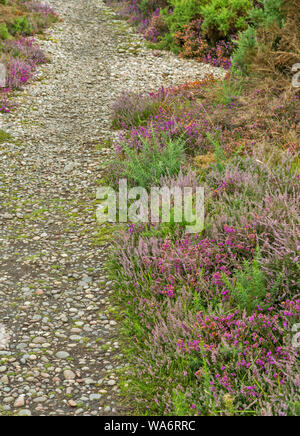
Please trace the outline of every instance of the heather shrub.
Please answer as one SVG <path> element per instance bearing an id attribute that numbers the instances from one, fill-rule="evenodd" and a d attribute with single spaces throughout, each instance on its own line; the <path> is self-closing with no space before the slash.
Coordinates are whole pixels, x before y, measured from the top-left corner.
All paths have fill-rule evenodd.
<path id="1" fill-rule="evenodd" d="M 14 89 L 21 89 L 28 81 L 33 75 L 34 70 L 31 64 L 26 61 L 21 60 L 12 58 L 7 65 L 8 70 L 7 87 Z"/>
<path id="2" fill-rule="evenodd" d="M 14 58 L 22 58 L 34 66 L 48 62 L 44 53 L 33 38 L 22 38 L 13 40 L 6 42 L 5 47 L 6 51 Z"/>
<path id="3" fill-rule="evenodd" d="M 168 32 L 168 27 L 164 16 L 156 13 L 154 13 L 146 30 L 145 31 L 145 38 L 149 41 L 156 43 Z"/>
<path id="4" fill-rule="evenodd" d="M 14 108 L 14 104 L 10 101 L 7 94 L 8 94 L 6 90 L 2 91 L 0 91 L 0 113 L 8 113 Z"/>
<path id="5" fill-rule="evenodd" d="M 197 381 L 193 397 L 196 411 L 202 412 L 203 406 L 197 397 L 207 382 L 211 395 L 206 394 L 207 413 L 236 414 L 242 413 L 260 415 L 262 403 L 265 407 L 269 402 L 269 396 L 276 392 L 277 396 L 283 398 L 290 397 L 286 404 L 285 414 L 291 414 L 295 409 L 291 403 L 299 401 L 299 391 L 289 391 L 289 386 L 299 369 L 299 361 L 297 361 L 297 351 L 290 345 L 284 345 L 291 325 L 299 319 L 299 303 L 287 301 L 279 312 L 272 310 L 267 314 L 263 314 L 258 311 L 248 315 L 237 312 L 216 314 L 210 313 L 206 314 L 202 311 L 195 316 L 197 321 L 191 329 L 194 340 L 190 337 L 178 340 L 178 347 L 183 355 L 188 354 L 193 364 L 194 373 Z M 226 404 L 229 400 L 232 404 L 229 411 Z M 276 413 L 271 405 L 272 414 Z"/>
<path id="6" fill-rule="evenodd" d="M 233 52 L 235 47 L 233 41 L 221 40 L 217 42 L 215 47 L 211 47 L 205 55 L 202 62 L 208 63 L 212 65 L 217 67 L 221 67 L 227 70 L 231 68 L 232 64 L 231 60 L 231 56 Z"/>
<path id="7" fill-rule="evenodd" d="M 152 98 L 150 94 L 142 96 L 132 92 L 123 91 L 119 98 L 115 102 L 112 109 L 113 111 L 113 119 L 112 124 L 114 128 L 130 128 L 139 125 L 145 124 L 149 117 L 156 114 L 165 97 L 163 90 L 162 92 L 157 94 L 156 98 Z"/>
<path id="8" fill-rule="evenodd" d="M 255 253 L 255 248 L 251 241 L 241 242 L 238 237 L 232 238 L 229 234 L 227 239 L 230 243 L 230 247 L 213 239 L 185 235 L 174 242 L 168 237 L 164 240 L 152 236 L 149 238 L 141 236 L 137 233 L 133 232 L 125 244 L 126 235 L 123 235 L 123 242 L 120 246 L 122 257 L 119 261 L 124 273 L 130 281 L 141 283 L 142 277 L 149 277 L 146 288 L 147 292 L 171 298 L 176 298 L 181 294 L 183 287 L 193 294 L 197 294 L 197 299 L 205 308 L 209 303 L 215 303 L 221 298 L 228 299 L 228 292 L 224 290 L 223 273 L 230 278 L 234 270 L 247 255 L 251 259 Z"/>
<path id="9" fill-rule="evenodd" d="M 232 300 L 223 297 L 223 304 L 217 304 L 215 291 L 218 287 L 222 290 L 221 275 L 216 274 L 213 266 L 216 262 L 230 278 L 229 270 L 235 270 L 229 258 L 224 257 L 227 250 L 211 241 L 186 237 L 177 241 L 139 238 L 137 233 L 123 234 L 116 256 L 115 273 L 118 280 L 116 289 L 118 298 L 126 304 L 126 330 L 135 336 L 131 346 L 132 367 L 129 376 L 132 380 L 129 389 L 136 398 L 137 406 L 143 413 L 174 414 L 179 408 L 187 414 L 209 415 L 250 413 L 259 415 L 262 405 L 267 408 L 269 395 L 282 393 L 284 398 L 289 395 L 295 402 L 299 397 L 297 393 L 288 390 L 293 378 L 299 369 L 296 351 L 289 345 L 283 345 L 292 325 L 299 320 L 300 302 L 285 301 L 279 311 L 268 305 L 266 313 L 262 313 L 259 307 L 250 314 L 229 308 Z M 293 406 L 286 403 L 286 415 L 293 412 Z M 198 266 L 204 263 L 203 272 Z"/>
<path id="10" fill-rule="evenodd" d="M 187 84 L 177 88 L 173 87 L 165 89 L 161 88 L 158 92 L 139 97 L 135 94 L 131 94 L 123 93 L 114 106 L 113 126 L 123 128 L 118 145 L 118 150 L 121 152 L 123 148 L 123 144 L 127 144 L 130 148 L 140 150 L 143 146 L 141 139 L 151 139 L 153 132 L 162 147 L 166 137 L 172 140 L 180 136 L 186 141 L 186 150 L 190 153 L 194 153 L 195 149 L 205 151 L 211 146 L 207 137 L 206 132 L 213 128 L 207 122 L 207 117 L 204 109 L 197 100 L 204 94 L 205 87 L 212 81 L 209 76 L 207 79 L 191 84 Z"/>
<path id="11" fill-rule="evenodd" d="M 231 65 L 230 57 L 234 49 L 233 43 L 229 41 L 218 41 L 213 47 L 208 41 L 202 29 L 203 19 L 199 18 L 191 21 L 190 23 L 184 26 L 183 30 L 177 31 L 174 35 L 174 42 L 180 49 L 180 54 L 181 56 L 194 58 L 199 61 L 222 67 L 226 69 L 229 69 Z"/>
<path id="12" fill-rule="evenodd" d="M 206 151 L 211 148 L 205 132 L 212 129 L 211 128 L 202 117 L 199 121 L 194 119 L 196 108 L 192 109 L 174 106 L 173 108 L 168 107 L 167 109 L 160 107 L 158 114 L 154 116 L 150 115 L 149 119 L 145 126 L 139 126 L 128 131 L 127 130 L 123 131 L 119 142 L 118 149 L 122 151 L 124 143 L 127 143 L 130 147 L 138 150 L 143 147 L 142 138 L 146 139 L 150 139 L 152 135 L 152 132 L 154 132 L 159 143 L 163 146 L 164 138 L 168 137 L 171 140 L 175 140 L 179 136 L 183 138 L 186 144 L 186 150 L 189 154 L 193 154 L 197 150 L 202 150 Z"/>
<path id="13" fill-rule="evenodd" d="M 138 150 L 142 148 L 141 138 L 150 139 L 153 131 L 159 143 L 163 146 L 163 141 L 166 136 L 173 140 L 180 136 L 183 138 L 186 144 L 186 152 L 192 155 L 200 152 L 205 153 L 215 148 L 213 143 L 206 134 L 211 132 L 215 136 L 221 132 L 218 125 L 212 123 L 209 119 L 208 111 L 211 109 L 209 105 L 204 106 L 201 101 L 210 85 L 214 82 L 209 75 L 205 80 L 188 83 L 178 87 L 173 87 L 165 89 L 161 89 L 156 93 L 152 93 L 137 103 L 137 98 L 134 94 L 131 101 L 124 92 L 124 98 L 120 98 L 118 102 L 115 106 L 114 125 L 122 126 L 123 128 L 118 145 L 118 150 L 122 152 L 123 144 L 127 144 L 131 148 Z"/>
<path id="14" fill-rule="evenodd" d="M 299 225 L 299 193 L 298 176 L 292 164 L 293 158 L 283 157 L 280 165 L 276 168 L 270 167 L 271 158 L 267 161 L 260 155 L 259 158 L 236 159 L 228 163 L 222 172 L 218 171 L 211 172 L 208 176 L 206 182 L 211 193 L 211 199 L 208 199 L 207 208 L 207 231 L 209 236 L 224 242 L 224 228 L 229 225 L 233 235 L 237 235 L 246 225 L 249 229 L 249 238 L 257 242 L 260 248 L 262 268 L 270 285 L 274 284 L 279 275 L 281 276 L 280 298 L 291 297 L 297 292 L 297 275 L 299 271 L 297 261 L 299 241 L 299 235 L 297 229 Z"/>
<path id="15" fill-rule="evenodd" d="M 9 113 L 15 106 L 11 100 L 14 90 L 21 89 L 33 76 L 38 65 L 47 62 L 46 57 L 33 38 L 27 38 L 28 36 L 42 31 L 46 27 L 58 19 L 58 17 L 51 8 L 38 2 L 27 2 L 11 0 L 7 3 L 7 7 L 1 7 L 0 40 L 4 41 L 0 45 L 0 59 L 7 67 L 7 76 L 6 87 L 0 89 L 0 112 Z"/>
<path id="16" fill-rule="evenodd" d="M 52 8 L 48 5 L 41 3 L 38 1 L 27 1 L 29 2 L 25 2 L 25 6 L 29 11 L 44 15 L 47 17 L 51 16 L 56 17 L 57 17 L 57 15 L 54 10 L 53 8 Z"/>
<path id="17" fill-rule="evenodd" d="M 176 40 L 176 33 L 183 31 L 185 26 L 189 25 L 192 20 L 198 16 L 201 8 L 201 4 L 203 4 L 207 1 L 195 0 L 169 0 L 169 7 L 161 10 L 159 15 L 163 18 L 159 21 L 163 24 L 163 31 L 159 36 L 159 38 L 156 37 L 157 42 L 156 47 L 160 49 L 168 49 L 177 54 L 181 51 L 178 45 L 178 36 Z"/>
<path id="18" fill-rule="evenodd" d="M 202 27 L 203 19 L 198 19 L 196 20 L 191 20 L 188 24 L 184 25 L 183 29 L 178 31 L 174 35 L 174 39 L 176 44 L 181 47 L 182 55 L 186 57 L 193 57 L 199 60 L 203 59 L 208 49 L 208 42 L 204 37 L 202 31 Z"/>

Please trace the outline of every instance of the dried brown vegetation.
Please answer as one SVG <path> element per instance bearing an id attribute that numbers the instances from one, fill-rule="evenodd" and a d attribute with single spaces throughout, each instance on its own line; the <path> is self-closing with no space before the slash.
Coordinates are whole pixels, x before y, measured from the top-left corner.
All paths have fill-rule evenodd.
<path id="1" fill-rule="evenodd" d="M 293 65 L 300 62 L 300 25 L 299 0 L 286 0 L 284 6 L 284 10 L 286 18 L 284 26 L 282 27 L 275 23 L 270 28 L 260 28 L 258 31 L 258 37 L 259 43 L 252 67 L 253 71 L 264 77 L 266 81 L 273 91 L 291 93 L 300 92 L 300 88 L 296 89 L 292 87 L 292 83 L 291 78 Z"/>

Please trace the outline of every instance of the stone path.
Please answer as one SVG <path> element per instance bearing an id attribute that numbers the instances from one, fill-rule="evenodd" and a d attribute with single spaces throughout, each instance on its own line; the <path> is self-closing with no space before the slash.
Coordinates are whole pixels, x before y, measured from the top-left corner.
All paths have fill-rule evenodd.
<path id="1" fill-rule="evenodd" d="M 95 218 L 95 192 L 102 168 L 111 151 L 108 145 L 113 135 L 110 131 L 110 106 L 122 89 L 148 90 L 190 79 L 199 79 L 208 72 L 223 73 L 212 67 L 178 59 L 168 53 L 160 55 L 146 50 L 141 39 L 99 0 L 80 2 L 76 0 L 53 0 L 49 2 L 63 18 L 40 43 L 52 61 L 41 69 L 37 78 L 18 98 L 19 109 L 11 115 L 0 115 L 0 128 L 11 134 L 12 139 L 0 144 L 0 335 L 10 335 L 7 348 L 0 342 L 0 415 L 107 415 L 130 414 L 129 404 L 119 402 L 118 371 L 126 363 L 119 348 L 118 337 L 118 326 L 108 299 L 111 288 L 104 265 L 109 247 L 97 244 L 99 232 Z"/>

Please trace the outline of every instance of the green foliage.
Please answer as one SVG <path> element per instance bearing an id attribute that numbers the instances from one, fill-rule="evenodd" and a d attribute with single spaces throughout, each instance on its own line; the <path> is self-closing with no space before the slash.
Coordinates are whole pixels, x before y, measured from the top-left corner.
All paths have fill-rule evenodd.
<path id="1" fill-rule="evenodd" d="M 181 51 L 177 44 L 175 43 L 174 39 L 174 35 L 168 32 L 162 36 L 160 41 L 157 43 L 149 43 L 147 44 L 149 48 L 155 48 L 159 50 L 169 50 L 173 52 L 174 54 L 178 55 Z"/>
<path id="2" fill-rule="evenodd" d="M 239 40 L 237 48 L 234 53 L 233 58 L 232 57 L 234 67 L 240 70 L 244 75 L 249 71 L 249 67 L 256 51 L 258 45 L 257 40 L 256 30 L 252 27 L 248 27 L 246 31 L 239 34 Z"/>
<path id="3" fill-rule="evenodd" d="M 253 6 L 252 0 L 213 0 L 209 3 L 201 8 L 201 13 L 204 19 L 202 29 L 210 35 L 216 34 L 218 38 L 220 37 L 224 37 L 237 31 L 245 30 L 247 26 L 247 19 L 250 11 Z"/>
<path id="4" fill-rule="evenodd" d="M 12 35 L 18 35 L 18 34 L 27 36 L 32 34 L 33 30 L 31 25 L 28 20 L 26 16 L 22 16 L 24 17 L 19 17 L 15 19 L 13 23 L 9 25 L 9 30 Z"/>
<path id="5" fill-rule="evenodd" d="M 208 132 L 207 131 L 207 136 L 210 142 L 214 147 L 215 148 L 216 164 L 218 171 L 222 172 L 225 168 L 225 164 L 226 160 L 225 153 L 219 142 L 218 138 L 214 137 Z"/>
<path id="6" fill-rule="evenodd" d="M 170 3 L 173 9 L 173 14 L 170 15 L 165 9 L 166 17 L 167 15 L 166 21 L 172 34 L 175 32 L 183 29 L 184 25 L 189 24 L 191 20 L 200 14 L 202 5 L 207 2 L 196 0 L 170 0 Z"/>
<path id="7" fill-rule="evenodd" d="M 165 144 L 162 148 L 158 143 L 153 132 L 152 141 L 142 138 L 141 139 L 143 146 L 141 151 L 132 150 L 128 147 L 124 147 L 124 151 L 126 155 L 126 160 L 120 162 L 121 166 L 123 167 L 122 176 L 126 177 L 134 182 L 136 186 L 140 186 L 146 188 L 159 183 L 162 176 L 171 175 L 177 175 L 184 160 L 184 141 L 180 138 L 173 140 L 166 138 L 165 140 Z"/>
<path id="8" fill-rule="evenodd" d="M 174 208 L 171 208 L 170 213 L 170 222 L 161 222 L 159 226 L 156 227 L 150 224 L 145 226 L 145 231 L 141 232 L 141 236 L 149 238 L 153 237 L 161 239 L 169 238 L 172 240 L 176 241 L 178 238 L 183 236 L 185 232 L 186 226 L 190 224 L 185 220 L 184 213 L 182 218 L 182 222 L 179 223 L 175 221 L 175 213 Z"/>
<path id="9" fill-rule="evenodd" d="M 5 23 L 1 23 L 0 26 L 0 38 L 1 40 L 5 40 L 9 39 L 10 36 L 6 25 Z"/>
<path id="10" fill-rule="evenodd" d="M 149 2 L 148 0 L 142 0 L 138 5 L 138 7 L 142 13 L 146 14 L 148 10 Z"/>
<path id="11" fill-rule="evenodd" d="M 275 293 L 278 288 L 281 278 L 280 276 L 272 288 L 272 289 L 268 291 L 265 273 L 262 271 L 260 263 L 260 254 L 257 249 L 257 253 L 252 263 L 245 260 L 242 269 L 236 273 L 235 279 L 233 283 L 229 280 L 227 276 L 223 275 L 223 279 L 231 295 L 234 302 L 240 308 L 250 314 L 259 305 L 263 310 L 270 306 L 269 300 L 266 299 L 268 293 L 272 294 Z"/>
<path id="12" fill-rule="evenodd" d="M 7 0 L 0 0 L 0 4 L 6 5 L 7 4 Z"/>
<path id="13" fill-rule="evenodd" d="M 255 8 L 252 10 L 250 16 L 252 20 L 255 27 L 263 26 L 267 28 L 275 22 L 281 27 L 284 23 L 283 4 L 283 0 L 261 0 L 262 8 L 259 9 Z"/>
<path id="14" fill-rule="evenodd" d="M 184 393 L 177 390 L 173 390 L 172 400 L 174 404 L 175 412 L 176 416 L 188 416 L 189 414 L 189 407 L 187 399 Z"/>
<path id="15" fill-rule="evenodd" d="M 217 96 L 216 97 L 216 104 L 220 104 L 225 106 L 229 106 L 235 101 L 238 96 L 242 96 L 244 92 L 244 87 L 241 78 L 237 77 L 226 80 L 222 81 L 222 86 Z"/>
<path id="16" fill-rule="evenodd" d="M 137 5 L 138 8 L 142 13 L 145 16 L 152 13 L 156 8 L 157 5 L 156 2 L 151 1 L 147 0 L 138 0 Z"/>

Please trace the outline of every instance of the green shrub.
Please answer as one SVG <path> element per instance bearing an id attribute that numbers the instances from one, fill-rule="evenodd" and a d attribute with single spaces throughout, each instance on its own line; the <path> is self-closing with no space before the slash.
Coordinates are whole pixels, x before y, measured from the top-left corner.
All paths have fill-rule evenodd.
<path id="1" fill-rule="evenodd" d="M 6 25 L 5 23 L 1 23 L 0 26 L 0 39 L 5 40 L 9 39 L 10 36 Z"/>
<path id="2" fill-rule="evenodd" d="M 201 8 L 201 13 L 204 19 L 202 27 L 203 29 L 208 35 L 210 39 L 215 40 L 226 37 L 227 35 L 232 34 L 247 28 L 247 20 L 249 13 L 253 6 L 253 0 L 213 0 L 209 3 Z"/>
<path id="3" fill-rule="evenodd" d="M 284 23 L 283 4 L 283 0 L 261 0 L 262 8 L 259 9 L 255 8 L 251 11 L 250 16 L 253 23 L 255 27 L 263 26 L 267 28 L 275 22 L 281 27 Z"/>
<path id="4" fill-rule="evenodd" d="M 247 311 L 248 314 L 252 313 L 255 309 L 258 306 L 266 310 L 271 304 L 272 296 L 278 288 L 281 277 L 278 278 L 271 290 L 267 288 L 267 282 L 265 274 L 261 269 L 260 260 L 260 254 L 257 249 L 257 253 L 252 263 L 245 260 L 242 269 L 236 273 L 235 279 L 232 283 L 227 276 L 223 275 L 223 279 L 230 293 L 234 303 L 240 308 Z M 266 298 L 268 293 L 270 294 L 270 299 Z"/>
<path id="5" fill-rule="evenodd" d="M 122 177 L 125 177 L 132 181 L 135 185 L 146 188 L 154 185 L 158 185 L 162 176 L 177 175 L 184 160 L 184 149 L 185 149 L 183 140 L 180 138 L 173 140 L 166 138 L 163 148 L 158 144 L 153 132 L 152 137 L 152 141 L 147 139 L 141 138 L 143 146 L 141 151 L 134 150 L 127 147 L 123 147 L 126 159 L 119 162 L 122 168 Z"/>
<path id="6" fill-rule="evenodd" d="M 257 40 L 256 30 L 252 27 L 248 27 L 247 31 L 239 33 L 239 41 L 236 49 L 233 55 L 232 59 L 234 68 L 239 69 L 244 75 L 249 71 L 249 67 L 254 56 L 258 45 Z"/>
<path id="7" fill-rule="evenodd" d="M 202 5 L 207 2 L 196 0 L 170 0 L 170 3 L 173 9 L 173 14 L 168 14 L 166 21 L 169 26 L 171 33 L 175 32 L 175 31 L 183 29 L 184 25 L 189 24 L 191 20 L 201 13 Z"/>
<path id="8" fill-rule="evenodd" d="M 16 35 L 21 34 L 27 36 L 27 35 L 31 35 L 33 31 L 32 27 L 28 20 L 26 16 L 22 16 L 24 17 L 19 17 L 15 19 L 13 23 L 9 25 L 9 30 L 12 35 Z"/>
<path id="9" fill-rule="evenodd" d="M 6 5 L 7 4 L 7 0 L 0 0 L 0 4 Z"/>

